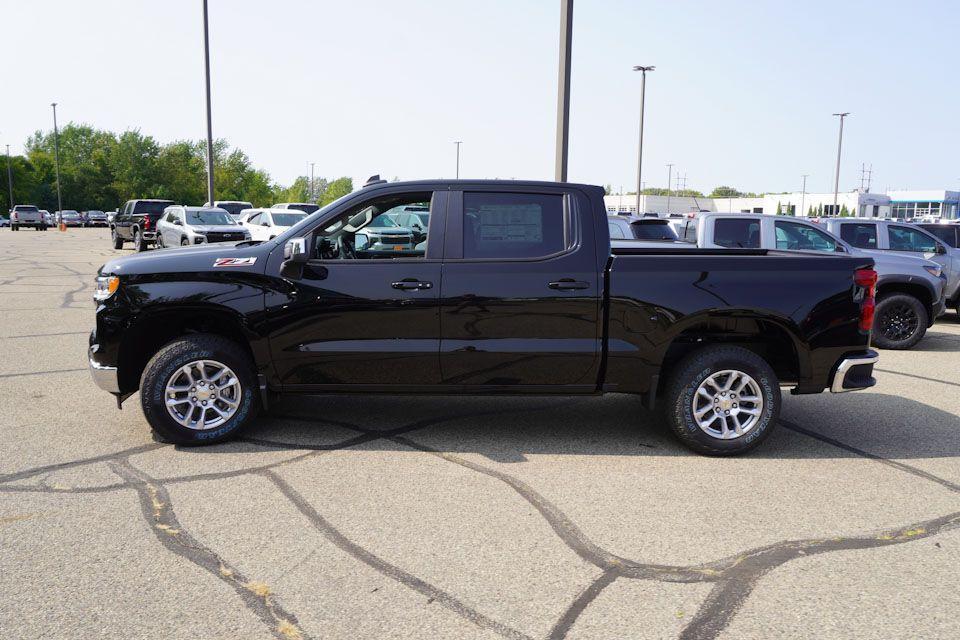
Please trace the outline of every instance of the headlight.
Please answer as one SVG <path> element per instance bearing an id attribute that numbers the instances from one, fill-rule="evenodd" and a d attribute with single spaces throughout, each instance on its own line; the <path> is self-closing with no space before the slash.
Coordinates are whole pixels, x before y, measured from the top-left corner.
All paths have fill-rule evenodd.
<path id="1" fill-rule="evenodd" d="M 924 265 L 924 269 L 928 272 L 935 277 L 940 277 L 943 268 L 939 265 L 932 266 L 930 265 Z"/>
<path id="2" fill-rule="evenodd" d="M 102 301 L 111 297 L 119 287 L 120 281 L 118 276 L 98 276 L 96 279 L 96 287 L 94 295 L 94 300 L 98 301 Z"/>

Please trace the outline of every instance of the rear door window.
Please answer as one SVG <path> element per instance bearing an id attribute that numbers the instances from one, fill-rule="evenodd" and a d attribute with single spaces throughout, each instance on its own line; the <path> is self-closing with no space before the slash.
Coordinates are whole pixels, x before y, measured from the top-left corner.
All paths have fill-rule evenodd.
<path id="1" fill-rule="evenodd" d="M 760 248 L 760 221 L 749 219 L 722 218 L 715 220 L 714 235 L 714 243 L 721 246 L 731 248 Z"/>
<path id="2" fill-rule="evenodd" d="M 549 256 L 563 251 L 566 247 L 566 225 L 563 196 L 558 194 L 533 194 L 478 192 L 464 192 L 463 197 L 463 258 L 533 259 Z"/>
<path id="3" fill-rule="evenodd" d="M 865 249 L 877 249 L 877 225 L 866 223 L 842 223 L 840 226 L 840 235 L 842 240 L 855 247 Z"/>
<path id="4" fill-rule="evenodd" d="M 609 233 L 611 239 L 625 239 L 625 235 L 618 225 L 609 221 L 608 225 Z"/>
<path id="5" fill-rule="evenodd" d="M 936 250 L 936 241 L 932 237 L 920 230 L 904 226 L 892 225 L 888 227 L 890 250 L 905 251 L 927 253 L 934 253 Z"/>
<path id="6" fill-rule="evenodd" d="M 836 251 L 837 245 L 835 240 L 825 232 L 798 222 L 782 221 L 777 220 L 775 224 L 776 243 L 777 249 L 823 251 Z"/>
<path id="7" fill-rule="evenodd" d="M 960 225 L 953 224 L 949 225 L 943 224 L 933 224 L 929 225 L 922 225 L 923 228 L 953 248 L 958 246 L 957 237 L 957 232 Z"/>

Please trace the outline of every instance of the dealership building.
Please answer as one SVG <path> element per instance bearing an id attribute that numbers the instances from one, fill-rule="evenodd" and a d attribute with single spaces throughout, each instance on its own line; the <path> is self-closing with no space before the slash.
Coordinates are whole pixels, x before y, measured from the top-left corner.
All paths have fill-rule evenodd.
<path id="1" fill-rule="evenodd" d="M 960 192 L 945 190 L 896 190 L 880 194 L 855 191 L 837 194 L 835 206 L 833 193 L 790 193 L 768 194 L 758 197 L 708 198 L 653 196 L 640 195 L 640 212 L 683 213 L 702 211 L 736 213 L 752 213 L 825 216 L 848 215 L 861 217 L 898 218 L 929 218 L 960 219 Z M 604 197 L 608 213 L 628 214 L 637 212 L 636 195 L 612 195 Z"/>

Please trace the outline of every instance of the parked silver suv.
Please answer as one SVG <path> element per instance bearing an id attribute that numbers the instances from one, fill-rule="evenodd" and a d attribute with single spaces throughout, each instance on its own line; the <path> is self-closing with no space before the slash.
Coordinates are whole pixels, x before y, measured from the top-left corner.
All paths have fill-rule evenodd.
<path id="1" fill-rule="evenodd" d="M 249 232 L 236 222 L 228 212 L 220 208 L 196 207 L 176 205 L 167 207 L 157 224 L 157 242 L 159 247 L 187 246 L 208 243 L 251 240 Z"/>

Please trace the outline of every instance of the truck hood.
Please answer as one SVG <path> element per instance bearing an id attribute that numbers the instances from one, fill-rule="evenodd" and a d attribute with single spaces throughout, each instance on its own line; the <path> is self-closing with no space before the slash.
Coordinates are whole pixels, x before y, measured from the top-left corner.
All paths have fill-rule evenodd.
<path id="1" fill-rule="evenodd" d="M 268 253 L 275 247 L 274 243 L 251 244 L 243 242 L 228 242 L 205 245 L 199 245 L 168 249 L 153 250 L 112 259 L 104 264 L 98 272 L 102 275 L 126 275 L 236 271 L 261 273 L 265 270 Z M 215 266 L 219 259 L 245 259 L 231 264 Z"/>
<path id="2" fill-rule="evenodd" d="M 903 255 L 892 253 L 888 251 L 857 249 L 853 255 L 863 255 L 873 258 L 875 262 L 875 267 L 878 273 L 889 273 L 902 272 L 914 273 L 920 270 L 925 266 L 936 267 L 940 266 L 935 262 L 919 256 Z"/>

